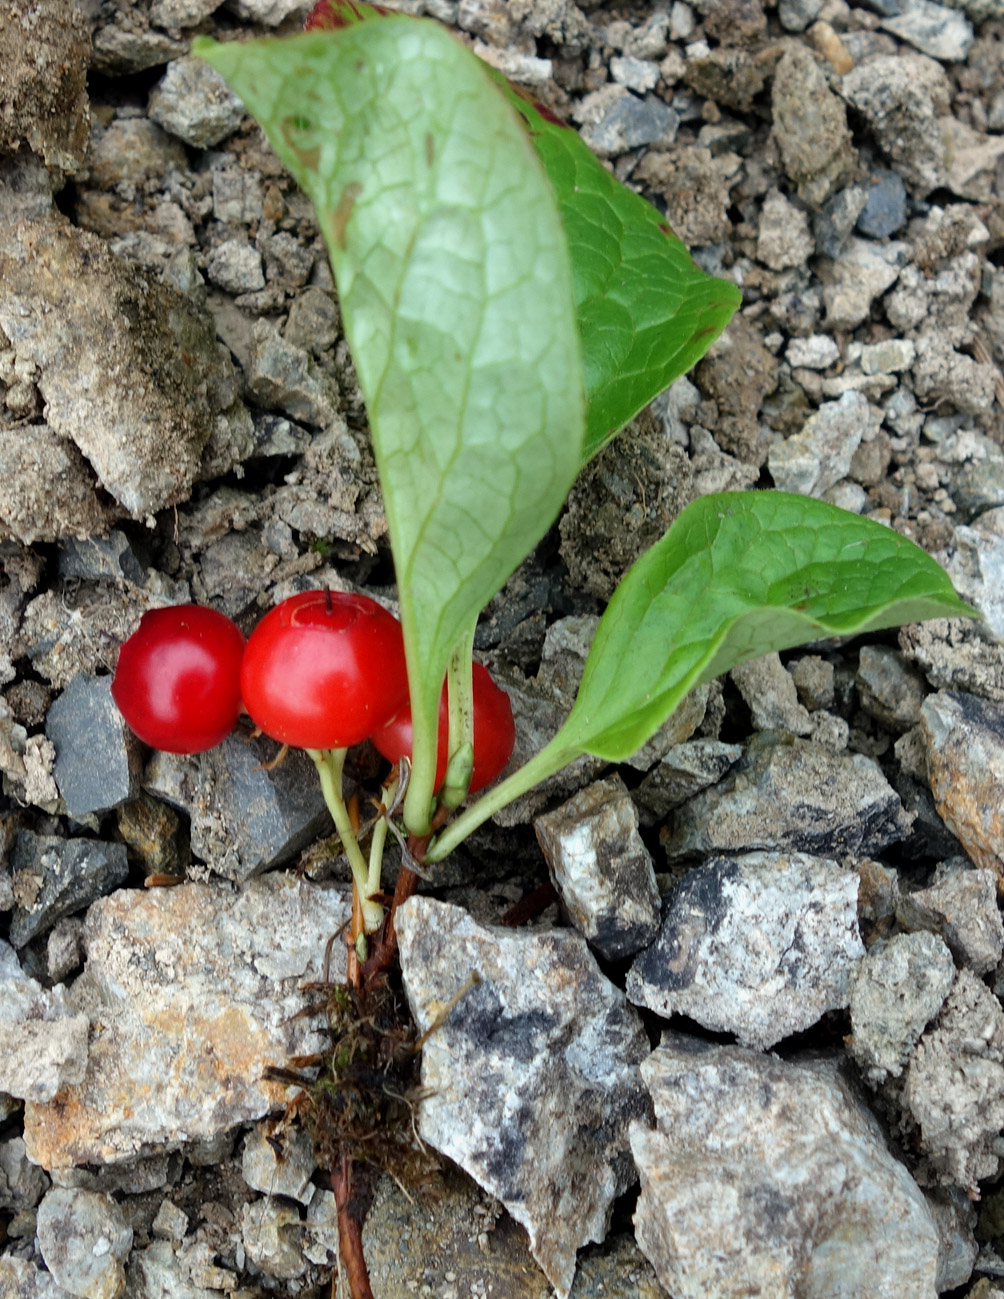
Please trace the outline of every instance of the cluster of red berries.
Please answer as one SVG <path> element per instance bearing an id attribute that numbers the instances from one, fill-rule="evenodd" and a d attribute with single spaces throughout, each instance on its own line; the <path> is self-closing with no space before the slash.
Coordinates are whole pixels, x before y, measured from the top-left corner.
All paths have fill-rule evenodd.
<path id="1" fill-rule="evenodd" d="M 412 752 L 412 727 L 403 636 L 399 621 L 367 596 L 316 590 L 285 599 L 264 617 L 246 641 L 236 623 L 212 609 L 194 605 L 170 606 L 143 614 L 139 629 L 122 646 L 112 686 L 113 699 L 130 727 L 145 743 L 168 752 L 195 754 L 219 744 L 230 732 L 243 708 L 261 731 L 285 745 L 309 749 L 343 749 L 370 737 L 379 751 L 393 763 Z M 509 699 L 481 665 L 473 665 L 474 763 L 470 790 L 474 792 L 495 780 L 510 759 L 516 734 Z M 440 708 L 436 789 L 442 784 L 447 766 L 448 717 L 445 686 Z"/>

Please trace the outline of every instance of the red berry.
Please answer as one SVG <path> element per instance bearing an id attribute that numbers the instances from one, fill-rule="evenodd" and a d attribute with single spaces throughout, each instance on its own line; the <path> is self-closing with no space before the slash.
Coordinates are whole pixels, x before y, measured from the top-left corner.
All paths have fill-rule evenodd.
<path id="1" fill-rule="evenodd" d="M 403 635 L 397 619 L 366 596 L 317 590 L 294 596 L 280 603 L 265 616 L 249 637 L 241 668 L 241 691 L 247 712 L 262 731 L 282 743 L 303 748 L 343 748 L 362 741 L 392 717 L 408 694 Z"/>
<path id="2" fill-rule="evenodd" d="M 510 701 L 505 691 L 496 685 L 487 670 L 474 662 L 472 682 L 474 717 L 474 762 L 469 792 L 473 793 L 493 782 L 505 768 L 512 754 L 515 741 L 515 729 Z M 403 756 L 412 757 L 412 720 L 410 704 L 406 704 L 391 722 L 372 735 L 373 743 L 384 757 L 395 763 Z M 448 759 L 448 733 L 449 727 L 447 692 L 444 684 L 438 719 L 438 745 L 435 789 L 439 789 L 445 777 Z"/>
<path id="3" fill-rule="evenodd" d="M 167 752 L 192 753 L 204 751 L 221 742 L 231 731 L 241 708 L 240 669 L 245 640 L 239 628 L 226 616 L 210 608 L 183 604 L 145 612 L 138 630 L 122 645 L 112 685 L 112 696 L 129 726 L 145 743 Z"/>

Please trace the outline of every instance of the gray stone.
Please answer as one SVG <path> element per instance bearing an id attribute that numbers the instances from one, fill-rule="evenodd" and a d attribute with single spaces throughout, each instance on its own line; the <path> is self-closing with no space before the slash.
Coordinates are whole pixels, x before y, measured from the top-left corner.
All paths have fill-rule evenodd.
<path id="1" fill-rule="evenodd" d="M 923 1172 L 934 1181 L 975 1191 L 978 1180 L 997 1176 L 1001 1163 L 1000 1132 L 1004 1124 L 1004 1013 L 998 1000 L 972 972 L 963 969 L 958 974 L 935 1026 L 923 1035 L 908 1064 L 901 1103 L 919 1128 L 925 1155 Z"/>
<path id="2" fill-rule="evenodd" d="M 873 302 L 895 283 L 900 273 L 900 264 L 907 245 L 901 243 L 878 245 L 852 237 L 847 240 L 832 269 L 830 282 L 824 286 L 824 300 L 827 312 L 826 327 L 836 330 L 850 330 L 861 324 L 868 318 Z"/>
<path id="3" fill-rule="evenodd" d="M 773 652 L 736 666 L 730 673 L 731 678 L 750 710 L 754 729 L 760 731 L 781 731 L 796 735 L 808 735 L 813 727 L 807 709 L 798 701 L 796 683 L 782 665 L 778 654 Z"/>
<path id="4" fill-rule="evenodd" d="M 404 985 L 416 1023 L 424 1033 L 436 1024 L 423 1049 L 422 1082 L 427 1091 L 419 1112 L 419 1135 L 466 1170 L 528 1229 L 533 1254 L 562 1299 L 567 1299 L 574 1275 L 576 1249 L 590 1241 L 604 1240 L 613 1200 L 635 1180 L 626 1138 L 628 1122 L 649 1112 L 638 1067 L 650 1049 L 641 1022 L 620 991 L 602 976 L 582 939 L 567 932 L 525 933 L 479 927 L 459 908 L 417 896 L 400 908 L 397 921 Z M 440 1020 L 452 997 L 461 1000 Z"/>
<path id="5" fill-rule="evenodd" d="M 916 353 L 915 343 L 907 339 L 887 339 L 878 343 L 865 345 L 861 347 L 860 362 L 863 372 L 867 375 L 875 374 L 895 373 L 907 370 L 912 366 Z"/>
<path id="6" fill-rule="evenodd" d="M 87 967 L 75 986 L 75 1000 L 101 1029 L 92 1036 L 84 1077 L 63 1087 L 56 1101 L 25 1106 L 25 1140 L 31 1160 L 46 1168 L 66 1168 L 85 1163 L 113 1164 L 214 1139 L 283 1106 L 287 1089 L 263 1077 L 266 1068 L 321 1047 L 309 1020 L 297 1017 L 305 1002 L 304 984 L 321 977 L 327 939 L 348 922 L 350 906 L 347 890 L 316 887 L 290 876 L 275 874 L 251 882 L 236 895 L 230 887 L 187 883 L 173 888 L 118 892 L 93 904 L 86 919 Z M 333 945 L 331 978 L 344 978 L 344 945 Z"/>
<path id="7" fill-rule="evenodd" d="M 774 270 L 806 266 L 815 249 L 807 215 L 793 204 L 775 188 L 767 193 L 761 209 L 756 254 L 758 259 Z"/>
<path id="8" fill-rule="evenodd" d="M 252 338 L 253 344 L 247 375 L 250 393 L 266 408 L 281 411 L 292 418 L 316 427 L 326 427 L 336 419 L 339 403 L 337 384 L 329 375 L 317 368 L 309 353 L 281 336 L 274 325 L 263 318 L 256 322 Z"/>
<path id="9" fill-rule="evenodd" d="M 655 1103 L 657 1130 L 632 1125 L 631 1139 L 643 1186 L 635 1218 L 637 1239 L 673 1299 L 706 1299 L 710 1296 L 825 1296 L 829 1299 L 904 1299 L 935 1299 L 939 1248 L 938 1230 L 919 1187 L 887 1148 L 878 1124 L 848 1085 L 835 1062 L 827 1057 L 791 1062 L 733 1047 L 719 1047 L 670 1033 L 642 1069 Z"/>
<path id="10" fill-rule="evenodd" d="M 740 746 L 709 739 L 697 739 L 674 746 L 633 792 L 642 825 L 648 826 L 663 820 L 670 811 L 710 786 L 716 784 L 741 757 L 744 749 Z"/>
<path id="11" fill-rule="evenodd" d="M 94 472 L 78 448 L 59 436 L 46 424 L 32 424 L 5 428 L 0 443 L 0 539 L 13 538 L 25 545 L 71 537 L 87 537 L 107 529 L 113 513 L 97 498 Z"/>
<path id="12" fill-rule="evenodd" d="M 11 859 L 12 880 L 18 903 L 11 918 L 10 940 L 15 947 L 21 948 L 36 936 L 52 928 L 58 921 L 85 909 L 95 900 L 124 882 L 129 872 L 125 845 L 86 838 L 65 839 L 58 836 L 43 836 L 24 830 L 18 833 Z"/>
<path id="13" fill-rule="evenodd" d="M 177 35 L 180 29 L 196 25 L 212 14 L 218 6 L 218 0 L 153 0 L 150 9 L 150 16 L 153 23 L 170 31 L 172 35 Z"/>
<path id="14" fill-rule="evenodd" d="M 69 578 L 126 580 L 142 586 L 146 575 L 143 567 L 126 535 L 119 530 L 114 530 L 106 537 L 91 536 L 78 539 L 69 539 L 60 544 L 58 565 L 60 577 Z"/>
<path id="15" fill-rule="evenodd" d="M 305 1130 L 292 1130 L 282 1135 L 280 1154 L 267 1138 L 271 1133 L 270 1129 L 258 1124 L 246 1137 L 242 1154 L 242 1176 L 248 1186 L 269 1196 L 283 1196 L 308 1206 L 316 1191 L 311 1181 L 316 1165 L 313 1142 Z"/>
<path id="16" fill-rule="evenodd" d="M 83 1075 L 88 1053 L 88 1025 L 86 1016 L 74 1012 L 67 1003 L 63 986 L 47 991 L 23 972 L 14 949 L 0 939 L 0 1093 L 40 1102 L 50 1101 L 63 1086 L 78 1082 Z"/>
<path id="17" fill-rule="evenodd" d="M 70 815 L 78 819 L 93 813 L 104 812 L 134 797 L 138 791 L 139 765 L 139 747 L 111 696 L 111 677 L 81 675 L 74 678 L 59 697 L 50 705 L 46 720 L 46 735 L 55 747 L 54 778 Z"/>
<path id="18" fill-rule="evenodd" d="M 187 158 L 183 145 L 145 117 L 115 119 L 104 129 L 96 129 L 92 137 L 88 166 L 90 183 L 107 189 L 122 182 L 140 185 L 151 179 L 161 180 L 168 171 L 182 172 L 187 169 Z"/>
<path id="19" fill-rule="evenodd" d="M 232 1287 L 236 1286 L 236 1279 L 230 1270 L 217 1267 L 212 1269 L 205 1268 L 198 1257 L 199 1241 L 191 1242 L 187 1249 L 183 1244 L 179 1249 L 168 1240 L 155 1240 L 144 1249 L 135 1249 L 130 1260 L 127 1296 L 131 1299 L 135 1291 L 136 1299 L 218 1299 L 221 1284 L 225 1283 Z M 209 1288 L 203 1281 L 214 1282 L 213 1288 Z"/>
<path id="20" fill-rule="evenodd" d="M 265 765 L 276 755 L 273 743 L 264 739 L 249 741 L 234 734 L 200 758 L 191 802 L 180 802 L 191 815 L 192 850 L 218 873 L 239 882 L 292 859 L 308 844 L 332 828 L 314 765 L 301 750 L 292 750 L 271 770 Z M 171 799 L 166 786 L 159 782 L 149 788 Z"/>
<path id="21" fill-rule="evenodd" d="M 734 1033 L 743 1044 L 763 1049 L 816 1023 L 826 1011 L 847 1006 L 849 973 L 864 954 L 857 923 L 858 876 L 835 862 L 798 854 L 749 854 L 733 860 L 715 858 L 687 873 L 670 899 L 657 941 L 637 958 L 626 977 L 629 1000 L 667 1018 L 681 1012 L 711 1030 Z"/>
<path id="22" fill-rule="evenodd" d="M 235 394 L 231 363 L 220 355 L 211 318 L 186 296 L 158 282 L 153 274 L 112 254 L 101 238 L 76 228 L 54 211 L 40 218 L 0 224 L 0 326 L 21 362 L 34 367 L 51 432 L 76 444 L 100 483 L 127 512 L 143 517 L 188 496 L 203 453 L 218 424 L 247 414 Z M 79 503 L 80 485 L 70 488 L 58 482 L 59 461 L 48 463 L 39 453 L 35 459 L 50 472 L 33 490 L 43 520 L 32 525 L 36 536 L 79 532 L 77 525 L 47 526 L 44 491 L 51 489 L 55 505 Z"/>
<path id="23" fill-rule="evenodd" d="M 43 1270 L 31 1261 L 14 1256 L 0 1257 L 0 1292 L 11 1299 L 68 1299 L 68 1292 L 58 1285 L 49 1272 Z"/>
<path id="24" fill-rule="evenodd" d="M 264 458 L 301 455 L 309 444 L 311 435 L 308 430 L 282 416 L 256 411 L 254 415 L 254 448 L 250 458 Z"/>
<path id="25" fill-rule="evenodd" d="M 973 328 L 971 309 L 979 290 L 981 260 L 972 253 L 966 253 L 945 262 L 938 260 L 934 271 L 915 265 L 905 266 L 895 287 L 883 303 L 889 322 L 898 330 L 905 331 L 922 327 L 926 336 L 934 336 L 941 349 L 947 350 L 971 341 Z M 915 246 L 914 257 L 920 251 Z"/>
<path id="26" fill-rule="evenodd" d="M 188 1231 L 190 1219 L 186 1213 L 169 1199 L 165 1198 L 161 1202 L 151 1225 L 151 1232 L 154 1237 L 161 1240 L 172 1240 L 178 1242 L 183 1240 Z"/>
<path id="27" fill-rule="evenodd" d="M 601 157 L 613 157 L 630 149 L 653 144 L 668 145 L 675 139 L 679 118 L 670 107 L 653 94 L 641 99 L 622 85 L 609 84 L 591 93 L 581 100 L 574 111 L 575 120 L 580 123 L 582 139 Z"/>
<path id="28" fill-rule="evenodd" d="M 856 221 L 857 229 L 868 238 L 881 239 L 893 234 L 905 225 L 907 217 L 907 200 L 905 184 L 898 173 L 880 168 L 871 173 L 866 188 L 866 202 Z"/>
<path id="29" fill-rule="evenodd" d="M 840 353 L 839 348 L 834 339 L 828 335 L 815 334 L 808 337 L 790 339 L 785 352 L 785 358 L 793 368 L 806 368 L 814 370 L 823 370 L 828 368 L 838 360 Z"/>
<path id="30" fill-rule="evenodd" d="M 817 247 L 821 254 L 834 260 L 838 258 L 844 247 L 867 200 L 865 187 L 855 185 L 839 190 L 824 206 L 814 220 L 814 231 Z"/>
<path id="31" fill-rule="evenodd" d="M 871 1085 L 877 1086 L 890 1077 L 899 1077 L 924 1029 L 938 1015 L 955 979 L 955 965 L 950 951 L 941 939 L 927 932 L 897 934 L 885 942 L 877 942 L 851 973 L 849 990 L 852 1034 L 847 1040 L 848 1049 Z"/>
<path id="32" fill-rule="evenodd" d="M 1000 886 L 1004 876 L 1004 808 L 999 797 L 1004 777 L 1004 706 L 965 693 L 941 691 L 927 697 L 922 707 L 921 726 L 925 742 L 930 786 L 940 816 L 976 865 L 993 873 Z"/>
<path id="33" fill-rule="evenodd" d="M 83 921 L 75 916 L 58 921 L 48 935 L 46 946 L 46 967 L 49 979 L 54 984 L 63 982 L 82 965 L 84 956 L 82 944 L 83 934 Z"/>
<path id="34" fill-rule="evenodd" d="M 47 1174 L 28 1160 L 24 1141 L 18 1135 L 0 1143 L 0 1208 L 15 1211 L 30 1210 L 35 1208 L 51 1184 Z"/>
<path id="35" fill-rule="evenodd" d="M 961 446 L 950 471 L 949 488 L 953 499 L 966 518 L 1004 505 L 1004 454 L 993 440 L 970 430 L 965 439 L 965 445 Z"/>
<path id="36" fill-rule="evenodd" d="M 878 423 L 865 395 L 857 392 L 847 392 L 836 401 L 824 403 L 806 422 L 800 431 L 772 445 L 768 454 L 768 466 L 778 489 L 809 495 L 820 496 L 849 473 L 853 456 L 866 432 Z"/>
<path id="37" fill-rule="evenodd" d="M 955 529 L 955 548 L 945 565 L 959 594 L 983 614 L 988 632 L 999 640 L 1004 640 L 1004 536 L 981 526 L 970 527 L 960 526 Z M 994 489 L 989 482 L 986 489 L 988 493 Z"/>
<path id="38" fill-rule="evenodd" d="M 909 626 L 900 630 L 899 637 L 900 647 L 907 656 L 920 667 L 931 684 L 937 688 L 970 691 L 996 703 L 1004 703 L 1004 646 L 978 623 L 959 619 L 943 619 Z"/>
<path id="39" fill-rule="evenodd" d="M 316 254 L 314 246 L 286 231 L 281 230 L 274 234 L 260 237 L 266 277 L 270 285 L 278 285 L 289 291 L 304 288 L 313 267 Z"/>
<path id="40" fill-rule="evenodd" d="M 799 197 L 812 206 L 819 207 L 834 195 L 853 167 L 856 159 L 843 103 L 828 87 L 824 72 L 806 46 L 793 42 L 787 47 L 775 71 L 771 101 L 774 135 L 778 145 L 785 174 L 797 185 Z"/>
<path id="41" fill-rule="evenodd" d="M 832 858 L 851 854 L 874 855 L 906 835 L 911 821 L 875 761 L 860 754 L 835 754 L 806 739 L 779 743 L 767 735 L 753 737 L 745 756 L 719 785 L 699 794 L 672 814 L 663 840 L 669 862 L 710 853 L 737 853 L 753 851 L 798 851 Z"/>
<path id="42" fill-rule="evenodd" d="M 149 117 L 168 132 L 195 148 L 205 149 L 219 143 L 234 132 L 244 119 L 245 110 L 241 101 L 228 87 L 222 77 L 204 61 L 190 56 L 184 56 L 169 63 L 166 72 L 151 93 L 148 107 Z"/>
<path id="43" fill-rule="evenodd" d="M 780 0 L 778 7 L 778 17 L 782 26 L 786 31 L 795 32 L 803 31 L 816 20 L 823 6 L 823 0 Z"/>
<path id="44" fill-rule="evenodd" d="M 211 282 L 233 294 L 255 291 L 264 287 L 265 283 L 261 254 L 245 239 L 235 238 L 225 240 L 214 249 L 207 260 L 206 273 Z"/>
<path id="45" fill-rule="evenodd" d="M 589 786 L 556 810 L 538 818 L 533 825 L 553 881 L 573 925 L 603 958 L 613 961 L 623 960 L 649 944 L 659 931 L 661 900 L 650 855 L 638 832 L 638 817 L 626 787 L 618 775 Z"/>
<path id="46" fill-rule="evenodd" d="M 929 930 L 941 936 L 959 962 L 979 975 L 988 974 L 998 966 L 1004 953 L 1004 927 L 997 901 L 997 878 L 991 871 L 973 870 L 962 857 L 953 861 L 939 863 L 931 886 L 902 896 L 897 906 L 897 920 L 903 928 L 910 930 Z"/>
<path id="47" fill-rule="evenodd" d="M 293 345 L 316 354 L 324 351 L 334 345 L 339 335 L 340 316 L 338 307 L 331 294 L 316 286 L 311 285 L 298 294 L 290 305 L 287 321 L 283 331 L 284 338 Z"/>
<path id="48" fill-rule="evenodd" d="M 939 64 L 924 56 L 899 52 L 894 55 L 880 56 L 858 65 L 842 78 L 842 92 L 846 100 L 863 115 L 874 132 L 879 145 L 913 194 L 921 198 L 948 181 L 947 150 L 940 118 L 948 112 L 951 95 L 947 78 Z"/>
<path id="49" fill-rule="evenodd" d="M 262 24 L 268 27 L 277 27 L 293 13 L 301 14 L 304 8 L 302 0 L 235 0 L 234 9 L 239 18 L 245 21 Z"/>
<path id="50" fill-rule="evenodd" d="M 46 1195 L 38 1209 L 37 1239 L 43 1259 L 58 1283 L 71 1294 L 83 1299 L 118 1299 L 125 1287 L 125 1262 L 132 1247 L 133 1232 L 118 1204 L 108 1196 L 81 1188 L 54 1187 Z"/>
<path id="51" fill-rule="evenodd" d="M 946 62 L 961 61 L 965 59 L 973 43 L 974 35 L 972 25 L 957 9 L 947 8 L 930 0 L 902 0 L 902 5 L 896 14 L 882 18 L 880 25 L 931 58 Z"/>
<path id="52" fill-rule="evenodd" d="M 917 341 L 917 354 L 913 369 L 913 388 L 919 401 L 930 404 L 949 403 L 958 411 L 974 414 L 988 413 L 994 404 L 1000 373 L 992 363 L 980 362 L 955 350 L 945 338 L 931 333 L 925 333 Z"/>
<path id="53" fill-rule="evenodd" d="M 297 1209 L 270 1196 L 243 1205 L 240 1212 L 241 1236 L 247 1260 L 267 1276 L 280 1281 L 292 1282 L 304 1274 L 309 1266 L 301 1245 L 300 1215 Z"/>
<path id="54" fill-rule="evenodd" d="M 916 725 L 920 718 L 920 710 L 927 691 L 926 684 L 920 675 L 906 665 L 900 653 L 882 646 L 863 646 L 860 652 L 858 668 L 855 678 L 862 708 L 892 730 L 903 732 Z"/>
<path id="55" fill-rule="evenodd" d="M 643 95 L 655 88 L 660 76 L 659 64 L 655 61 L 627 56 L 614 56 L 610 61 L 610 73 L 615 82 Z"/>

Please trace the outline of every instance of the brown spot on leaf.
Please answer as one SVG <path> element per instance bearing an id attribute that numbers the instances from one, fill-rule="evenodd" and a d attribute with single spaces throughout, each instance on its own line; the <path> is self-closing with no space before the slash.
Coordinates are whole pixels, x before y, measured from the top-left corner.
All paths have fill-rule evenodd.
<path id="1" fill-rule="evenodd" d="M 294 132 L 304 130 L 304 119 L 297 116 L 286 116 L 279 125 L 284 141 L 305 169 L 314 170 L 318 168 L 320 160 L 320 147 L 316 145 L 305 148 L 297 143 Z"/>
<path id="2" fill-rule="evenodd" d="M 334 244 L 343 250 L 346 246 L 346 228 L 353 212 L 356 200 L 362 189 L 362 185 L 358 182 L 352 182 L 343 190 L 331 219 L 331 237 Z"/>

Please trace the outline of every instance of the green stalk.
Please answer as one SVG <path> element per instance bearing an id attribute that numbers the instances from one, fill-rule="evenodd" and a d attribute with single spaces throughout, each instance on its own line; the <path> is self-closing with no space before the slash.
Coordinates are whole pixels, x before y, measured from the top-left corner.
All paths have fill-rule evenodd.
<path id="1" fill-rule="evenodd" d="M 383 923 L 383 908 L 379 903 L 370 901 L 370 894 L 379 889 L 379 877 L 375 889 L 371 887 L 371 871 L 356 838 L 347 807 L 342 796 L 342 780 L 346 748 L 325 750 L 311 749 L 306 750 L 318 771 L 323 795 L 349 862 L 355 886 L 360 896 L 365 933 L 375 932 Z"/>
<path id="2" fill-rule="evenodd" d="M 560 733 L 528 762 L 499 784 L 490 789 L 452 821 L 431 841 L 424 860 L 431 864 L 442 860 L 476 829 L 498 811 L 576 759 L 583 750 L 568 747 L 563 742 Z"/>
<path id="3" fill-rule="evenodd" d="M 370 847 L 368 879 L 368 896 L 377 893 L 381 890 L 383 856 L 388 832 L 388 814 L 379 816 L 373 829 Z M 384 808 L 393 809 L 398 787 L 398 779 L 395 773 L 383 790 Z"/>
<path id="4" fill-rule="evenodd" d="M 475 623 L 464 634 L 452 653 L 447 675 L 449 732 L 448 752 L 449 758 L 441 799 L 446 806 L 452 809 L 460 806 L 466 799 L 473 769 L 474 739 L 472 657 Z"/>

